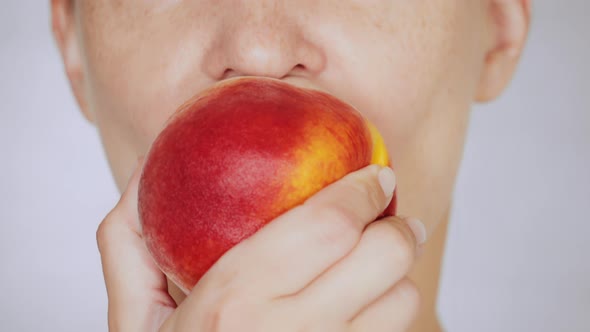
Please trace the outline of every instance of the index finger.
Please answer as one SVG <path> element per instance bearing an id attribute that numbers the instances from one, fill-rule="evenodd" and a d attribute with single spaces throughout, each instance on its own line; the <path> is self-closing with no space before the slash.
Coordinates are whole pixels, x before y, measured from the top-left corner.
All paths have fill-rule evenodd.
<path id="1" fill-rule="evenodd" d="M 174 302 L 167 292 L 167 279 L 154 263 L 145 246 L 142 238 L 137 215 L 137 188 L 139 180 L 140 166 L 138 166 L 119 202 L 116 206 L 107 216 L 101 224 L 97 232 L 97 239 L 108 297 L 109 329 L 113 331 L 156 331 L 166 317 L 171 313 L 175 306 Z"/>
<path id="2" fill-rule="evenodd" d="M 395 176 L 391 168 L 375 165 L 371 165 L 348 175 L 326 187 L 310 198 L 303 204 L 285 213 L 252 236 L 231 250 L 218 262 L 221 268 L 233 265 L 253 268 L 238 272 L 240 280 L 246 280 L 249 285 L 260 284 L 258 288 L 274 297 L 278 297 L 293 294 L 302 289 L 328 268 L 351 251 L 358 242 L 365 227 L 379 216 L 388 205 L 392 198 L 395 185 Z"/>

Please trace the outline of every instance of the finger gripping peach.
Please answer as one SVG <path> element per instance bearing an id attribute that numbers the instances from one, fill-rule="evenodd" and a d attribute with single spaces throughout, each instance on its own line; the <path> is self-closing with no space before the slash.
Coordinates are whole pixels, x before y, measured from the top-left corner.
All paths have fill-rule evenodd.
<path id="1" fill-rule="evenodd" d="M 302 203 L 313 194 L 349 173 L 373 163 L 387 165 L 389 161 L 379 133 L 356 109 L 328 94 L 315 90 L 300 88 L 274 79 L 252 78 L 237 78 L 217 85 L 188 102 L 175 113 L 152 145 L 147 155 L 139 185 L 138 209 L 145 241 L 149 251 L 162 271 L 184 291 L 188 293 L 209 268 L 228 250 L 286 211 Z M 395 198 L 383 214 L 391 215 L 395 214 Z"/>

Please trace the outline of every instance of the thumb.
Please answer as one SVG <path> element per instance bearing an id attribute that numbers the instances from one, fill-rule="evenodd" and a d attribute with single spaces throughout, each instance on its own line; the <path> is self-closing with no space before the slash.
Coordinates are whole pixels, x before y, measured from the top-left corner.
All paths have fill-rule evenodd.
<path id="1" fill-rule="evenodd" d="M 172 312 L 176 305 L 168 293 L 166 277 L 155 264 L 145 246 L 141 234 L 137 210 L 137 198 L 138 186 L 142 161 L 140 161 L 125 190 L 116 206 L 107 216 L 100 225 L 97 232 L 97 241 L 100 254 L 108 297 L 109 331 L 157 331 L 162 323 Z"/>

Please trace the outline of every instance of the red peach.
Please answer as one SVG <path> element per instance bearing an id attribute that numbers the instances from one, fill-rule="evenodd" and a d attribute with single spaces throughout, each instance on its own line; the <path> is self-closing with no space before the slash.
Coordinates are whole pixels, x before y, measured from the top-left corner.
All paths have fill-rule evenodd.
<path id="1" fill-rule="evenodd" d="M 324 92 L 296 87 L 278 80 L 262 78 L 239 78 L 222 82 L 189 101 L 176 112 L 153 143 L 146 157 L 140 181 L 138 209 L 147 248 L 163 272 L 185 292 L 189 292 L 210 267 L 228 250 L 286 211 L 299 205 L 319 190 L 348 174 L 372 163 L 389 165 L 388 156 L 382 138 L 375 128 L 353 107 Z M 395 211 L 395 198 L 382 215 L 393 215 Z"/>

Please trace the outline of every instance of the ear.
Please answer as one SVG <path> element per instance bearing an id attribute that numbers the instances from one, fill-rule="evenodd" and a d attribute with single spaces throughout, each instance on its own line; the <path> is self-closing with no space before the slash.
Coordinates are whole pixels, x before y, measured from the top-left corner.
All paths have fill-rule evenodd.
<path id="1" fill-rule="evenodd" d="M 82 56 L 76 33 L 75 17 L 74 12 L 75 0 L 51 0 L 52 30 L 63 61 L 65 70 L 71 86 L 74 95 L 83 114 L 90 122 L 94 122 L 93 116 L 89 110 L 86 103 L 84 74 L 82 66 Z"/>
<path id="2" fill-rule="evenodd" d="M 520 58 L 528 35 L 531 12 L 530 0 L 488 0 L 488 19 L 490 26 L 490 43 L 475 100 L 481 102 L 491 101 L 499 96 L 510 82 Z"/>

